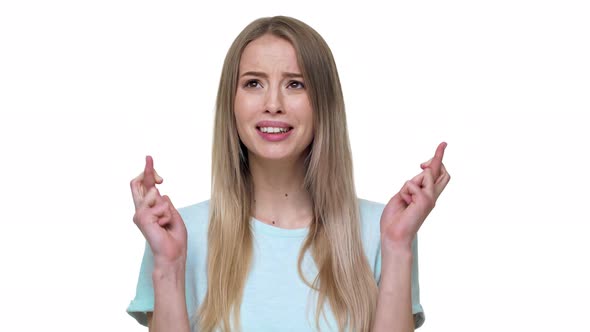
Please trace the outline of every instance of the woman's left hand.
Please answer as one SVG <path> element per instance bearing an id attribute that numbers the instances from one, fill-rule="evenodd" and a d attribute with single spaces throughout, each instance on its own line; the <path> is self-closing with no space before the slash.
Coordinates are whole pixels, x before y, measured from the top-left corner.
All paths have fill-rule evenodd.
<path id="1" fill-rule="evenodd" d="M 394 250 L 398 249 L 411 250 L 411 245 L 414 238 L 422 224 L 435 205 L 436 201 L 450 180 L 450 176 L 443 165 L 442 161 L 446 145 L 443 141 L 438 147 L 433 158 L 427 162 L 420 165 L 423 171 L 411 180 L 406 182 L 399 192 L 390 199 L 383 211 L 380 222 L 382 246 L 382 250 Z"/>

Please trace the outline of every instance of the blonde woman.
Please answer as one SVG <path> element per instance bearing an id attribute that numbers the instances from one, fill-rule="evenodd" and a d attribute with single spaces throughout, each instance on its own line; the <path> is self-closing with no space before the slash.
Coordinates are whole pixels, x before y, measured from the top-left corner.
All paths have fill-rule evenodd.
<path id="1" fill-rule="evenodd" d="M 319 34 L 304 23 L 290 17 L 274 17 L 255 20 L 241 32 L 228 51 L 223 67 L 216 104 L 213 146 L 212 184 L 210 200 L 176 210 L 168 197 L 160 195 L 155 186 L 163 180 L 153 169 L 153 160 L 148 155 L 144 172 L 130 182 L 136 211 L 133 219 L 147 240 L 135 297 L 126 311 L 152 331 L 412 331 L 424 322 L 424 314 L 419 298 L 416 233 L 450 179 L 442 163 L 445 142 L 440 144 L 432 160 L 421 165 L 423 171 L 407 183 L 385 205 L 357 198 L 354 187 L 352 162 L 342 93 L 336 66 L 329 48 Z"/>

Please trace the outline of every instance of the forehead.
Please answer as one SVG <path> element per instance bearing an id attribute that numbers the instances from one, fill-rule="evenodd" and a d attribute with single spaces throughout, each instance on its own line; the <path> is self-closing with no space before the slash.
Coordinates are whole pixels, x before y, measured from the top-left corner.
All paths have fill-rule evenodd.
<path id="1" fill-rule="evenodd" d="M 277 70 L 289 72 L 300 72 L 297 60 L 296 51 L 290 42 L 282 38 L 270 34 L 266 34 L 254 40 L 247 45 L 242 54 L 240 61 L 240 72 L 249 71 L 268 71 Z"/>

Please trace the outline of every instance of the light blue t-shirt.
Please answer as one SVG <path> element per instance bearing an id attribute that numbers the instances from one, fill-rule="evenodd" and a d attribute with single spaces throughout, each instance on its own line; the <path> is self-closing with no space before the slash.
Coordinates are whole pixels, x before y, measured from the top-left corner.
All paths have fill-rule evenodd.
<path id="1" fill-rule="evenodd" d="M 317 292 L 311 290 L 300 278 L 297 268 L 297 261 L 299 252 L 309 228 L 293 229 L 285 229 L 271 226 L 252 217 L 251 221 L 254 243 L 254 253 L 251 271 L 246 281 L 241 308 L 242 332 L 291 331 L 316 331 L 315 318 L 317 299 Z M 208 220 L 209 201 L 204 201 L 178 210 L 186 225 L 188 234 L 186 273 L 186 301 L 189 317 L 194 315 L 204 298 L 207 288 L 207 277 L 206 273 Z M 375 279 L 379 285 L 381 272 L 380 219 L 384 205 L 359 198 L 362 243 Z M 141 324 L 147 326 L 147 313 L 154 310 L 154 292 L 152 282 L 153 258 L 150 246 L 146 243 L 135 296 L 126 311 Z M 416 327 L 421 327 L 425 318 L 419 297 L 417 239 L 412 244 L 413 257 L 412 276 L 412 308 Z M 324 310 L 326 317 L 320 315 L 320 331 L 337 331 L 337 324 L 328 304 Z M 313 283 L 317 270 L 308 249 L 301 268 L 308 281 Z"/>

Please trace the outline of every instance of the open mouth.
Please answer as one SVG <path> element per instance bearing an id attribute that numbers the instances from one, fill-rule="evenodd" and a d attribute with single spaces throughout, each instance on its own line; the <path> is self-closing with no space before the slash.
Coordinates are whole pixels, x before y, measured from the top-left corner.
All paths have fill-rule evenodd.
<path id="1" fill-rule="evenodd" d="M 258 131 L 268 134 L 283 134 L 288 132 L 292 130 L 293 128 L 294 127 L 289 127 L 285 128 L 281 127 L 256 127 Z"/>

